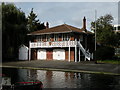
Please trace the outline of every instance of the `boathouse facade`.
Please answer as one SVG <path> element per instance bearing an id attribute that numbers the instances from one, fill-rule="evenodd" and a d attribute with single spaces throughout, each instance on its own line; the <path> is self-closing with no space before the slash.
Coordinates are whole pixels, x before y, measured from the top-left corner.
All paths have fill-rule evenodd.
<path id="1" fill-rule="evenodd" d="M 50 28 L 49 29 L 49 24 L 47 21 L 46 25 L 46 29 L 35 31 L 28 34 L 31 38 L 32 36 L 32 40 L 29 41 L 29 60 L 62 60 L 78 62 L 83 61 L 89 60 L 89 62 L 92 58 L 92 52 L 93 54 L 92 45 L 92 39 L 93 33 L 92 33 L 86 29 L 86 19 L 84 16 L 83 23 L 83 27 L 81 29 L 79 28 L 74 27 L 70 25 L 64 24 Z"/>

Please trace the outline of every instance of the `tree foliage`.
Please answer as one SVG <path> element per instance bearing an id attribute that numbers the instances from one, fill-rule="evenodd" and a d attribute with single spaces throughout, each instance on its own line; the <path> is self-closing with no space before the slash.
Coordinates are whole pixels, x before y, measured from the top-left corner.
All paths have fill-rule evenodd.
<path id="1" fill-rule="evenodd" d="M 1 5 L 2 9 L 2 50 L 3 48 L 2 52 L 2 56 L 3 60 L 7 60 L 6 59 L 10 60 L 11 59 L 9 58 L 14 59 L 18 58 L 18 53 L 19 55 L 18 49 L 19 51 L 19 46 L 22 44 L 28 45 L 28 39 L 29 39 L 27 35 L 29 33 L 33 31 L 40 30 L 46 28 L 44 25 L 44 23 L 40 23 L 38 19 L 37 18 L 36 20 L 37 16 L 33 11 L 33 7 L 32 9 L 29 16 L 26 18 L 25 14 L 22 10 L 17 8 L 14 4 L 7 3 L 6 5 L 6 3 L 2 3 Z"/>
<path id="2" fill-rule="evenodd" d="M 7 57 L 8 58 L 16 58 L 18 54 L 18 49 L 21 44 L 23 44 L 27 43 L 26 40 L 27 30 L 26 26 L 27 22 L 27 20 L 25 16 L 25 13 L 19 9 L 13 4 L 8 4 L 2 3 L 2 43 L 3 59 Z"/>
<path id="3" fill-rule="evenodd" d="M 115 46 L 117 43 L 117 37 L 115 33 L 113 31 L 113 27 L 112 23 L 113 19 L 112 15 L 108 14 L 104 15 L 106 16 L 102 16 L 99 18 L 94 22 L 91 23 L 91 27 L 94 28 L 91 30 L 95 30 L 95 23 L 96 21 L 96 37 L 97 43 L 101 44 L 102 45 Z"/>
<path id="4" fill-rule="evenodd" d="M 32 8 L 30 13 L 27 18 L 28 19 L 27 26 L 29 32 L 32 32 L 38 30 L 45 29 L 47 27 L 45 27 L 43 22 L 42 25 L 39 21 L 39 19 L 37 19 L 37 15 L 33 12 L 33 8 Z"/>
<path id="5" fill-rule="evenodd" d="M 120 47 L 120 33 L 118 33 L 120 32 L 116 33 L 117 41 L 117 47 Z"/>
<path id="6" fill-rule="evenodd" d="M 103 47 L 99 47 L 96 52 L 96 59 L 99 60 L 106 60 L 113 59 L 114 54 L 115 52 L 114 48 L 105 46 L 101 46 Z"/>

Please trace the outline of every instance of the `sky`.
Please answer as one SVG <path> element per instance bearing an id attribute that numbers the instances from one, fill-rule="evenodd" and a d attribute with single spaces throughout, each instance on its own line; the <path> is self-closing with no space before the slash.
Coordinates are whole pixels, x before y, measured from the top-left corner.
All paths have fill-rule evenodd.
<path id="1" fill-rule="evenodd" d="M 20 7 L 22 11 L 25 12 L 26 16 L 26 18 L 29 14 L 32 8 L 33 8 L 34 13 L 36 13 L 38 17 L 36 18 L 38 19 L 42 22 L 49 22 L 51 28 L 52 27 L 59 25 L 64 24 L 64 23 L 78 28 L 82 28 L 82 23 L 84 16 L 86 17 L 87 25 L 87 29 L 90 30 L 92 20 L 93 21 L 95 21 L 95 9 L 97 12 L 97 19 L 101 16 L 103 16 L 107 14 L 111 14 L 113 16 L 114 20 L 113 19 L 113 24 L 117 24 L 118 22 L 118 3 L 116 2 L 13 2 L 19 9 Z"/>

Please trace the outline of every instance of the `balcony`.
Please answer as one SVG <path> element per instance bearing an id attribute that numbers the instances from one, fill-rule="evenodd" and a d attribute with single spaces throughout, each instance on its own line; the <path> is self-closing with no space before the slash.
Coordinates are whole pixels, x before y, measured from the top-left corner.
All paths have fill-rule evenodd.
<path id="1" fill-rule="evenodd" d="M 77 41 L 56 41 L 52 42 L 30 42 L 29 46 L 30 45 L 29 47 L 32 48 L 43 48 L 56 47 L 75 47 L 77 45 Z"/>

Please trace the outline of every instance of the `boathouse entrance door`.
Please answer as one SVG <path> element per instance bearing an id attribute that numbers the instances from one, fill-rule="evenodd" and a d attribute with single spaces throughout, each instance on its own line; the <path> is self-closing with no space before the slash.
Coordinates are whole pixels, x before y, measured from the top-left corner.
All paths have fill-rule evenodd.
<path id="1" fill-rule="evenodd" d="M 53 59 L 56 60 L 65 60 L 65 50 L 63 49 L 54 49 L 53 52 Z"/>
<path id="2" fill-rule="evenodd" d="M 37 53 L 37 59 L 40 60 L 41 59 L 42 60 L 46 60 L 46 50 L 44 49 L 39 49 Z"/>

